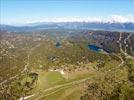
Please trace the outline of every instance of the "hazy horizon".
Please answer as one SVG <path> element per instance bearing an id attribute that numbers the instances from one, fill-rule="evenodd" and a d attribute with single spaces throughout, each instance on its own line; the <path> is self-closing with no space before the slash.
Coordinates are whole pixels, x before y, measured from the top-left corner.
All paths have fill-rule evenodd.
<path id="1" fill-rule="evenodd" d="M 96 21 L 108 21 L 127 22 L 134 22 L 134 5 L 133 7 L 134 1 L 130 0 L 123 0 L 125 1 L 119 0 L 112 0 L 108 1 L 104 0 L 97 1 L 99 0 L 91 0 L 87 1 L 77 0 L 66 1 L 56 0 L 44 0 L 46 1 L 40 0 L 37 1 L 33 0 L 25 0 L 21 1 L 15 0 L 1 0 L 0 7 L 1 17 L 0 22 L 1 24 L 18 25 L 31 23 L 42 22 L 61 22 L 86 21 L 91 21 L 89 22 Z"/>

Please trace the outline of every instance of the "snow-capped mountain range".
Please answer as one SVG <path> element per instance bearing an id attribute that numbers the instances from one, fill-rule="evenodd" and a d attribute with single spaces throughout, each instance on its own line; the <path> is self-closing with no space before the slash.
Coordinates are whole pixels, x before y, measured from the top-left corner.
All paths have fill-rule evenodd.
<path id="1" fill-rule="evenodd" d="M 42 23 L 38 22 L 40 23 L 27 24 L 29 25 L 21 26 L 15 26 L 0 24 L 0 30 L 3 30 L 17 32 L 25 32 L 40 31 L 47 29 L 83 29 L 98 30 L 102 30 L 117 31 L 133 31 L 134 33 L 134 23 L 130 22 L 132 23 L 128 22 L 128 23 L 110 22 L 40 22 Z"/>

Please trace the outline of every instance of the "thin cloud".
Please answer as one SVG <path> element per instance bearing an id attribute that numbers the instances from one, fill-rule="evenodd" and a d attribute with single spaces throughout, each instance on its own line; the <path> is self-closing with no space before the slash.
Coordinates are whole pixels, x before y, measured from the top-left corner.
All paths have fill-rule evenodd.
<path id="1" fill-rule="evenodd" d="M 134 15 L 123 16 L 119 15 L 113 15 L 109 17 L 107 21 L 110 22 L 119 22 L 123 23 L 128 22 L 134 22 Z"/>
<path id="2" fill-rule="evenodd" d="M 19 25 L 36 23 L 49 22 L 93 22 L 106 23 L 108 22 L 113 23 L 117 22 L 118 23 L 123 23 L 130 22 L 134 23 L 134 15 L 128 15 L 124 16 L 118 15 L 111 15 L 113 16 L 105 17 L 105 18 L 100 16 L 98 17 L 89 17 L 91 16 L 85 17 L 78 17 L 80 16 L 74 17 L 68 17 L 70 16 L 64 17 L 48 17 L 50 18 L 46 17 L 38 18 L 34 20 L 29 18 L 23 18 L 27 21 L 19 22 L 18 22 L 14 25 L 18 25 L 19 23 Z M 9 22 L 8 24 L 10 24 Z M 12 23 L 13 25 L 13 22 Z"/>
<path id="3" fill-rule="evenodd" d="M 44 22 L 118 22 L 122 23 L 129 22 L 133 22 L 134 24 L 134 15 L 120 16 L 122 15 L 113 15 L 104 19 L 103 17 L 63 17 L 49 18 L 45 18 L 41 21 Z"/>

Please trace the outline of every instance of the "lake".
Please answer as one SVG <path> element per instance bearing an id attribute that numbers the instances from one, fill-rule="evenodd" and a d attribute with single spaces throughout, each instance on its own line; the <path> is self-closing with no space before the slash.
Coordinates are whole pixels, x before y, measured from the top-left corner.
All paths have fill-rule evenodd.
<path id="1" fill-rule="evenodd" d="M 58 41 L 55 46 L 58 48 L 62 47 L 61 46 L 61 45 Z"/>
<path id="2" fill-rule="evenodd" d="M 88 45 L 88 48 L 93 51 L 98 52 L 99 52 L 103 49 L 99 47 L 94 45 Z"/>

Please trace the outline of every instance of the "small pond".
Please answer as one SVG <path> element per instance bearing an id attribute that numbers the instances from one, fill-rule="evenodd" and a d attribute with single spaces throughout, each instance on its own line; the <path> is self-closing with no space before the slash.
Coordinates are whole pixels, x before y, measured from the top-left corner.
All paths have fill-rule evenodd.
<path id="1" fill-rule="evenodd" d="M 58 48 L 62 47 L 61 46 L 60 42 L 58 42 L 54 45 Z"/>
<path id="2" fill-rule="evenodd" d="M 97 46 L 93 45 L 88 45 L 88 48 L 93 51 L 98 52 L 100 52 L 102 49 L 103 51 L 103 49 Z"/>

